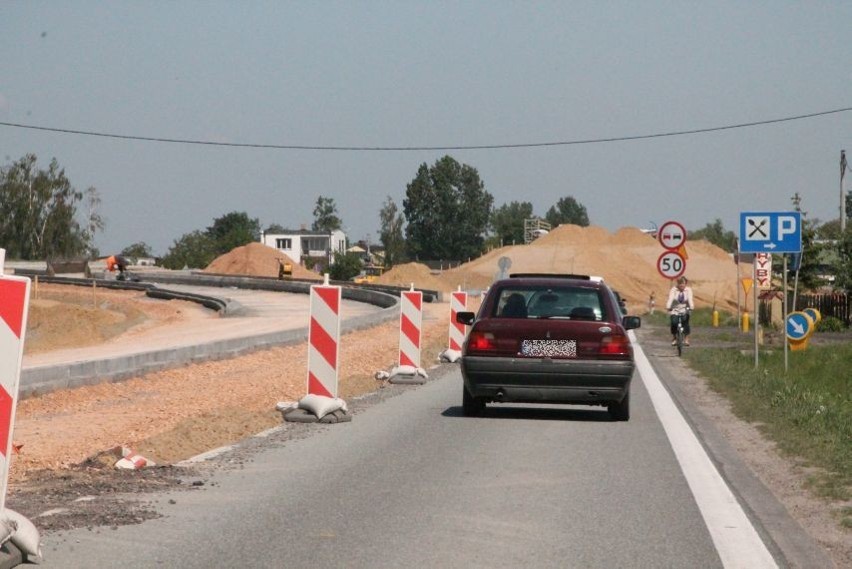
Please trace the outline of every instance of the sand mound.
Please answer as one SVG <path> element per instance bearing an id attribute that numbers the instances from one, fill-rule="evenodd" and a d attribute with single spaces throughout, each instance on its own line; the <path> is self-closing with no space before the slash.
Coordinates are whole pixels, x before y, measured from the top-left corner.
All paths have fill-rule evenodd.
<path id="1" fill-rule="evenodd" d="M 322 280 L 321 276 L 292 261 L 285 255 L 276 249 L 259 243 L 251 243 L 235 248 L 229 252 L 218 257 L 205 268 L 204 272 L 223 274 L 276 277 L 279 273 L 279 259 L 285 262 L 291 262 L 293 269 L 293 278 Z"/>
<path id="2" fill-rule="evenodd" d="M 420 263 L 408 263 L 395 266 L 384 274 L 377 278 L 376 283 L 395 286 L 407 287 L 414 283 L 415 287 L 428 290 L 446 291 L 451 289 L 447 288 L 447 284 L 433 276 L 428 266 Z"/>
<path id="3" fill-rule="evenodd" d="M 493 250 L 479 258 L 456 268 L 433 274 L 423 264 L 404 265 L 397 268 L 405 274 L 387 278 L 405 286 L 412 281 L 418 288 L 432 288 L 445 291 L 455 290 L 459 286 L 467 290 L 483 289 L 490 285 L 499 272 L 498 260 L 506 256 L 511 263 L 508 273 L 536 272 L 589 274 L 601 276 L 626 299 L 631 312 L 640 314 L 647 311 L 650 294 L 654 293 L 657 310 L 662 308 L 672 283 L 659 274 L 656 267 L 657 260 L 664 250 L 655 238 L 634 227 L 624 227 L 612 234 L 600 226 L 581 227 L 573 225 L 563 225 L 528 245 L 508 246 Z M 716 306 L 721 309 L 735 311 L 739 285 L 736 265 L 725 251 L 706 241 L 686 242 L 687 258 L 686 276 L 690 279 L 698 307 Z M 746 276 L 748 270 L 744 265 L 741 275 Z"/>

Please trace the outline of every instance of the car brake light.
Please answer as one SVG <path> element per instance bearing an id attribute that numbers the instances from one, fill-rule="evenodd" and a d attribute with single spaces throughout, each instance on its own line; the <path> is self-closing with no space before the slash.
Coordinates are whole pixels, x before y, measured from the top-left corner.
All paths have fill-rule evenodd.
<path id="1" fill-rule="evenodd" d="M 599 354 L 612 355 L 628 355 L 630 352 L 630 343 L 628 337 L 620 334 L 615 336 L 608 336 L 603 338 L 599 350 Z"/>
<path id="2" fill-rule="evenodd" d="M 485 333 L 476 331 L 472 331 L 469 336 L 468 341 L 468 351 L 487 351 L 494 350 L 496 347 L 494 335 L 492 333 L 486 332 Z"/>

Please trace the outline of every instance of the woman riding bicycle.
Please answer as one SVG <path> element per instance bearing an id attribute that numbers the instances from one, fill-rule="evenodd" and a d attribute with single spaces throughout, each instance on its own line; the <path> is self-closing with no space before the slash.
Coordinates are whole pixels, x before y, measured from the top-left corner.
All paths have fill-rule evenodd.
<path id="1" fill-rule="evenodd" d="M 669 293 L 666 305 L 670 312 L 670 331 L 672 335 L 672 345 L 677 345 L 677 326 L 679 317 L 683 327 L 684 335 L 684 345 L 689 346 L 690 325 L 689 324 L 689 312 L 694 309 L 694 301 L 692 288 L 688 286 L 688 279 L 682 276 L 677 279 L 677 285 L 672 287 Z"/>

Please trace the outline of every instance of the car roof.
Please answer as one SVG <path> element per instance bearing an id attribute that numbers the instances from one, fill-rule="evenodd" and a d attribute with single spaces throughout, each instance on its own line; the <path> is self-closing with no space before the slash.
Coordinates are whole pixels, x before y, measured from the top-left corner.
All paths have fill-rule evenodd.
<path id="1" fill-rule="evenodd" d="M 509 275 L 509 278 L 499 281 L 494 285 L 511 286 L 512 284 L 527 283 L 533 283 L 556 286 L 565 284 L 568 282 L 575 285 L 591 285 L 599 289 L 604 283 L 602 277 L 588 275 L 576 274 L 554 273 L 515 273 Z"/>

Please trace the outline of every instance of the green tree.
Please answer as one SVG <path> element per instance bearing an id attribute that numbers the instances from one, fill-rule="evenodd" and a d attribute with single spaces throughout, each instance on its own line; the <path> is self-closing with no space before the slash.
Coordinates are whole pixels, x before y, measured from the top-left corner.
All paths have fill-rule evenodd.
<path id="1" fill-rule="evenodd" d="M 312 224 L 312 230 L 329 233 L 334 230 L 340 229 L 342 225 L 342 221 L 338 215 L 337 207 L 333 198 L 319 196 L 316 203 L 313 213 L 315 219 Z"/>
<path id="2" fill-rule="evenodd" d="M 847 225 L 844 232 L 840 237 L 836 246 L 836 250 L 839 260 L 835 269 L 836 276 L 835 287 L 844 290 L 848 294 L 852 294 L 852 226 Z"/>
<path id="3" fill-rule="evenodd" d="M 554 228 L 563 224 L 572 224 L 584 227 L 589 226 L 589 220 L 586 208 L 581 204 L 572 196 L 566 196 L 558 200 L 556 204 L 549 209 L 545 215 L 546 221 Z"/>
<path id="4" fill-rule="evenodd" d="M 390 267 L 405 260 L 405 240 L 403 232 L 404 216 L 398 211 L 398 207 L 392 198 L 388 196 L 382 208 L 379 213 L 381 227 L 379 231 L 380 240 L 384 248 L 384 266 Z"/>
<path id="5" fill-rule="evenodd" d="M 688 231 L 687 234 L 688 241 L 696 241 L 704 239 L 727 252 L 731 253 L 735 252 L 737 246 L 736 244 L 737 240 L 736 235 L 733 231 L 725 230 L 721 219 L 717 218 L 713 223 L 708 223 L 704 228 L 694 231 Z"/>
<path id="6" fill-rule="evenodd" d="M 146 242 L 137 242 L 123 249 L 120 253 L 120 255 L 136 259 L 154 256 L 150 247 Z"/>
<path id="7" fill-rule="evenodd" d="M 277 223 L 271 223 L 267 228 L 264 233 L 271 234 L 279 234 L 286 233 L 287 229 Z"/>
<path id="8" fill-rule="evenodd" d="M 363 265 L 360 255 L 356 253 L 344 253 L 334 252 L 334 262 L 329 269 L 329 276 L 331 280 L 346 281 L 350 280 L 361 272 Z"/>
<path id="9" fill-rule="evenodd" d="M 30 154 L 4 168 L 0 168 L 0 240 L 9 257 L 27 260 L 80 256 L 92 253 L 94 234 L 104 227 L 103 221 L 96 211 L 100 201 L 97 191 L 92 186 L 84 192 L 76 190 L 68 179 L 55 158 L 50 163 L 47 170 L 38 169 L 36 155 Z M 82 203 L 88 205 L 88 213 L 84 216 L 77 208 Z M 84 217 L 81 224 L 79 217 Z"/>
<path id="10" fill-rule="evenodd" d="M 231 212 L 221 217 L 214 219 L 213 225 L 207 228 L 207 233 L 214 245 L 214 251 L 217 256 L 228 252 L 237 247 L 259 240 L 260 228 L 259 220 L 250 218 L 246 212 Z"/>
<path id="11" fill-rule="evenodd" d="M 491 227 L 500 244 L 511 244 L 515 243 L 520 244 L 524 242 L 524 221 L 533 217 L 533 205 L 529 202 L 521 202 L 513 201 L 496 208 L 493 212 L 491 218 Z"/>
<path id="12" fill-rule="evenodd" d="M 163 266 L 168 269 L 179 270 L 185 267 L 197 269 L 202 269 L 208 266 L 217 256 L 215 243 L 208 233 L 200 230 L 195 231 L 185 234 L 173 244 L 162 261 Z"/>
<path id="13" fill-rule="evenodd" d="M 406 234 L 409 257 L 425 260 L 459 260 L 477 256 L 483 251 L 484 235 L 487 228 L 494 197 L 486 191 L 476 169 L 468 165 L 461 164 L 449 156 L 444 156 L 430 168 L 424 162 L 418 169 L 416 176 L 407 186 L 406 197 L 403 201 L 404 214 L 407 221 Z"/>
<path id="14" fill-rule="evenodd" d="M 841 236 L 839 219 L 834 219 L 827 222 L 820 224 L 815 220 L 815 224 L 816 238 L 820 240 L 838 240 Z"/>

